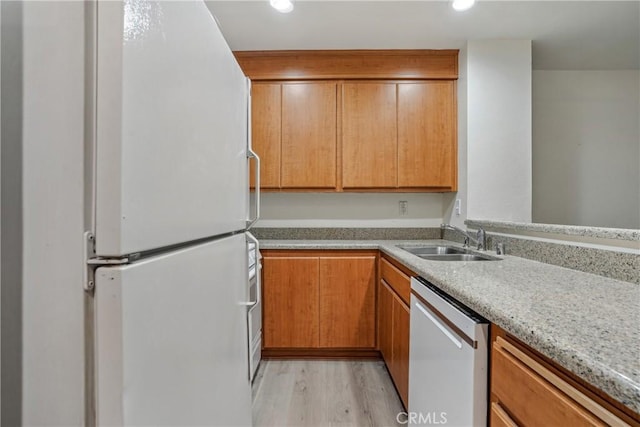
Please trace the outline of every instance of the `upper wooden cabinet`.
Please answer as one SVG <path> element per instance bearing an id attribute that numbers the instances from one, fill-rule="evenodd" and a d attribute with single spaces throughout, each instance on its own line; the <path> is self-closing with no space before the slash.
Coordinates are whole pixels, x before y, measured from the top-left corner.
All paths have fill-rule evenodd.
<path id="1" fill-rule="evenodd" d="M 455 81 L 429 81 L 427 82 L 401 83 L 397 85 L 398 93 L 397 113 L 398 121 L 398 187 L 402 188 L 419 187 L 438 187 L 455 190 L 457 178 L 457 118 Z"/>
<path id="2" fill-rule="evenodd" d="M 282 97 L 281 188 L 334 188 L 336 184 L 336 111 L 337 83 L 321 83 L 287 83 L 282 85 Z"/>
<path id="3" fill-rule="evenodd" d="M 259 154 L 261 162 L 260 180 L 261 188 L 270 189 L 280 187 L 281 133 L 282 93 L 281 84 L 273 83 L 258 83 L 252 85 L 251 112 L 252 120 L 252 144 L 254 151 Z M 250 182 L 252 189 L 255 185 L 255 168 L 251 167 Z"/>
<path id="4" fill-rule="evenodd" d="M 454 81 L 428 81 L 403 83 L 363 82 L 345 82 L 342 86 L 342 183 L 344 189 L 420 189 L 429 188 L 450 191 L 456 188 L 457 168 L 456 95 Z"/>
<path id="5" fill-rule="evenodd" d="M 457 105 L 456 101 L 457 51 L 414 51 L 323 51 L 237 52 L 236 56 L 245 73 L 254 81 L 252 95 L 253 148 L 262 158 L 261 187 L 267 190 L 374 191 L 432 191 L 441 192 L 457 190 Z"/>
<path id="6" fill-rule="evenodd" d="M 260 82 L 252 84 L 252 147 L 261 158 L 261 189 L 336 188 L 336 166 L 337 146 L 336 142 L 337 116 L 337 83 L 331 82 L 269 83 Z M 251 186 L 256 185 L 252 167 Z"/>
<path id="7" fill-rule="evenodd" d="M 344 188 L 397 188 L 397 149 L 396 84 L 387 83 L 347 82 L 342 85 L 342 184 Z"/>
<path id="8" fill-rule="evenodd" d="M 259 51 L 236 51 L 234 54 L 245 75 L 254 81 L 277 80 L 316 80 L 339 79 L 411 79 L 450 80 L 458 78 L 458 50 L 436 50 L 420 49 L 418 50 L 317 50 Z"/>

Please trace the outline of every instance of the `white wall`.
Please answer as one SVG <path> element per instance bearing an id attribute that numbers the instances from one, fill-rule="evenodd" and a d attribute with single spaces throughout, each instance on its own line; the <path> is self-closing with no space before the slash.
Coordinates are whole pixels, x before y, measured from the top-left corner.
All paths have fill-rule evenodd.
<path id="1" fill-rule="evenodd" d="M 458 191 L 455 193 L 447 193 L 443 195 L 443 222 L 464 228 L 464 221 L 467 217 L 467 126 L 468 95 L 467 54 L 466 45 L 459 50 L 458 63 L 459 75 L 457 83 L 458 132 Z M 461 202 L 460 209 L 460 215 L 455 212 L 455 203 L 458 198 Z"/>
<path id="2" fill-rule="evenodd" d="M 256 227 L 439 227 L 442 221 L 443 195 L 438 193 L 429 194 L 411 193 L 262 193 L 261 204 L 261 220 L 257 223 Z M 400 215 L 398 202 L 402 200 L 409 202 L 407 215 Z"/>
<path id="3" fill-rule="evenodd" d="M 84 293 L 82 287 L 83 266 L 84 178 L 84 31 L 85 6 L 83 2 L 23 2 L 23 222 L 23 357 L 22 425 L 84 425 Z"/>
<path id="4" fill-rule="evenodd" d="M 640 229 L 640 70 L 621 71 L 533 71 L 533 222 Z"/>
<path id="5" fill-rule="evenodd" d="M 479 40 L 468 42 L 467 47 L 467 195 L 467 218 L 530 222 L 532 185 L 531 168 L 531 131 L 532 127 L 531 98 L 531 40 Z"/>

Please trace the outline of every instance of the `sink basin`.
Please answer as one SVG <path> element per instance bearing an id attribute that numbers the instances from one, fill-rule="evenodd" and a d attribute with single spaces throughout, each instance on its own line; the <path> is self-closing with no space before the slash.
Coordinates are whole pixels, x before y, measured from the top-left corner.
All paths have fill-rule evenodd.
<path id="1" fill-rule="evenodd" d="M 457 254 L 465 254 L 467 251 L 461 248 L 451 246 L 439 245 L 433 245 L 435 246 L 412 247 L 399 247 L 402 249 L 413 254 L 418 256 L 425 255 L 434 255 Z"/>
<path id="2" fill-rule="evenodd" d="M 398 246 L 402 249 L 425 260 L 436 261 L 497 261 L 501 259 L 483 254 L 473 252 L 467 249 L 453 246 L 443 245 L 431 245 L 429 246 L 414 247 L 408 246 Z"/>
<path id="3" fill-rule="evenodd" d="M 501 259 L 477 254 L 465 253 L 458 253 L 456 254 L 428 255 L 416 255 L 420 257 L 420 258 L 432 261 L 496 261 Z"/>

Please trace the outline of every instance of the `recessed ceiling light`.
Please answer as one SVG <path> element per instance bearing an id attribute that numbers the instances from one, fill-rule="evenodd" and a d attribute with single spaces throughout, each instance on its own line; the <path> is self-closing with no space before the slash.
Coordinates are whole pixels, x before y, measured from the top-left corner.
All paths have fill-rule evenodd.
<path id="1" fill-rule="evenodd" d="M 453 0 L 452 5 L 453 9 L 457 11 L 462 11 L 466 10 L 470 8 L 474 5 L 475 1 L 476 0 Z"/>
<path id="2" fill-rule="evenodd" d="M 292 11 L 294 7 L 292 1 L 290 0 L 270 0 L 270 2 L 271 6 L 277 10 L 282 13 L 288 13 Z"/>

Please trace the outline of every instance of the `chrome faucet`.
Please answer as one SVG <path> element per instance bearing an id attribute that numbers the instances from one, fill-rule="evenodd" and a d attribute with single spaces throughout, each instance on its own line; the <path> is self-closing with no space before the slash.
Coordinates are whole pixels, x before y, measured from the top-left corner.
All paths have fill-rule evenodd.
<path id="1" fill-rule="evenodd" d="M 486 234 L 484 229 L 479 226 L 475 238 L 470 235 L 467 231 L 455 226 L 448 224 L 441 224 L 441 229 L 443 230 L 447 229 L 458 232 L 464 236 L 464 247 L 469 247 L 470 242 L 472 242 L 476 245 L 478 250 L 486 250 Z"/>

